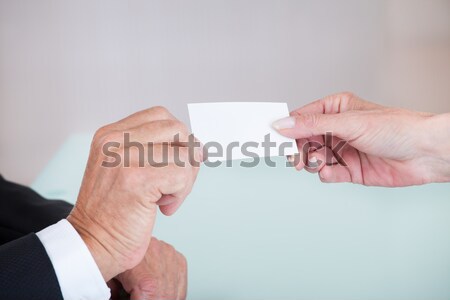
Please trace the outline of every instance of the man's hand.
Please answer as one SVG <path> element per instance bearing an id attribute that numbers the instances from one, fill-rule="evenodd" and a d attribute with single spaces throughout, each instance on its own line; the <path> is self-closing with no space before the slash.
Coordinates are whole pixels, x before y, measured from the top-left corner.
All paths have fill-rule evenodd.
<path id="1" fill-rule="evenodd" d="M 106 281 L 125 271 L 133 268 L 142 261 L 149 245 L 158 205 L 162 213 L 172 215 L 190 192 L 198 171 L 198 164 L 201 160 L 201 151 L 198 147 L 190 150 L 186 145 L 189 133 L 185 125 L 178 121 L 163 107 L 156 107 L 137 113 L 115 123 L 105 126 L 97 131 L 92 142 L 89 158 L 77 202 L 73 210 L 67 219 L 74 227 L 87 245 Z M 101 165 L 111 161 L 111 156 L 105 155 L 105 145 L 121 146 L 109 149 L 120 156 L 120 164 L 115 167 L 105 167 Z M 125 134 L 129 134 L 130 141 L 139 142 L 146 153 L 140 153 L 139 147 L 124 145 Z M 154 163 L 149 165 L 146 160 L 149 156 Z M 166 166 L 156 166 L 161 162 L 167 162 Z M 162 143 L 175 143 L 168 147 Z M 186 164 L 180 167 L 180 161 Z M 129 166 L 123 166 L 129 162 Z"/>
<path id="2" fill-rule="evenodd" d="M 120 283 L 125 291 L 130 294 L 130 300 L 183 300 L 186 298 L 187 286 L 187 265 L 186 260 L 182 254 L 178 252 L 170 245 L 162 241 L 152 238 L 150 245 L 141 263 L 131 270 L 118 275 L 116 278 Z M 115 300 L 119 295 L 119 287 L 117 286 L 113 291 L 113 295 L 112 299 Z"/>
<path id="3" fill-rule="evenodd" d="M 364 101 L 349 93 L 343 93 L 321 99 L 292 112 L 290 117 L 277 121 L 273 125 L 281 134 L 296 139 L 301 158 L 290 158 L 298 170 L 304 168 L 311 172 L 318 172 L 322 182 L 352 182 L 366 185 L 387 186 L 394 187 L 446 181 L 450 181 L 450 114 L 436 115 L 385 107 Z M 327 132 L 332 133 L 332 138 L 325 138 Z M 348 143 L 341 148 L 344 140 Z"/>

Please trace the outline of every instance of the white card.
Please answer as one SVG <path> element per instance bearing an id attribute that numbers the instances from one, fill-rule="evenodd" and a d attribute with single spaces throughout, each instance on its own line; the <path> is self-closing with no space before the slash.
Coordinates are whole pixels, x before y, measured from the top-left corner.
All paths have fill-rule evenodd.
<path id="1" fill-rule="evenodd" d="M 198 103 L 188 104 L 192 132 L 205 146 L 208 150 L 208 161 L 220 161 L 258 157 L 289 155 L 297 153 L 297 148 L 294 140 L 281 135 L 272 128 L 271 124 L 278 119 L 289 116 L 288 108 L 286 103 L 254 102 L 220 102 L 216 103 Z M 268 135 L 273 146 L 268 143 L 266 135 Z M 222 156 L 219 150 L 215 147 L 219 145 L 222 149 Z"/>

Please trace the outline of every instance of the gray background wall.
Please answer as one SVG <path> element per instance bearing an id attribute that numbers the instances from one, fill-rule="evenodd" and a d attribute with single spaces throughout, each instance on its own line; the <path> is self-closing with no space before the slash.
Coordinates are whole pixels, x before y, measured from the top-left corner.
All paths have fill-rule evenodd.
<path id="1" fill-rule="evenodd" d="M 436 112 L 450 111 L 450 1 L 446 0 L 353 0 L 291 1 L 285 0 L 261 1 L 181 1 L 136 1 L 114 0 L 100 1 L 0 0 L 0 172 L 8 178 L 24 183 L 30 183 L 42 169 L 68 135 L 75 132 L 92 131 L 98 127 L 141 109 L 156 105 L 164 105 L 182 120 L 187 121 L 186 103 L 209 101 L 287 101 L 291 109 L 333 92 L 351 90 L 370 100 L 389 105 Z"/>

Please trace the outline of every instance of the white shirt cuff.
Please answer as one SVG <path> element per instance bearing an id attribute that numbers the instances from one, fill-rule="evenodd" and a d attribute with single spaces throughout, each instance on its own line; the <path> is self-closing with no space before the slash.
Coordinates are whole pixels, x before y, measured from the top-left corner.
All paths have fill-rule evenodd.
<path id="1" fill-rule="evenodd" d="M 57 277 L 64 300 L 106 300 L 110 299 L 110 291 L 104 280 L 100 271 L 87 247 L 77 232 L 67 220 L 63 219 L 57 223 L 42 230 L 37 235 L 44 247 L 51 261 Z"/>

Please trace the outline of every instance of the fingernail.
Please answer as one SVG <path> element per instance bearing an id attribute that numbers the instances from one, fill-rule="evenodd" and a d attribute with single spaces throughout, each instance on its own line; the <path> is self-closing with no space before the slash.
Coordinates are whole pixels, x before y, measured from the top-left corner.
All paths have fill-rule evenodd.
<path id="1" fill-rule="evenodd" d="M 295 159 L 294 155 L 288 155 L 287 158 L 288 162 L 292 165 L 290 166 L 294 166 Z"/>
<path id="2" fill-rule="evenodd" d="M 320 162 L 317 158 L 317 157 L 314 156 L 308 159 L 308 167 L 312 168 L 316 168 L 320 166 Z"/>
<path id="3" fill-rule="evenodd" d="M 272 123 L 273 128 L 274 128 L 277 130 L 293 128 L 295 127 L 295 118 L 291 117 L 287 117 L 276 121 Z"/>

